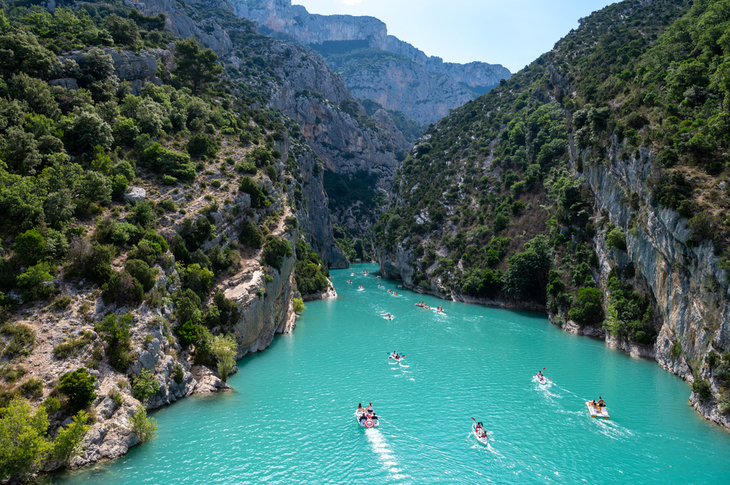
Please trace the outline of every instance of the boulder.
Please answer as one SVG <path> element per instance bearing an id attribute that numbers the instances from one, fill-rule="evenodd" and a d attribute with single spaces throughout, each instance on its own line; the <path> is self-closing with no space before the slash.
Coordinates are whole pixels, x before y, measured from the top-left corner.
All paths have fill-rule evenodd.
<path id="1" fill-rule="evenodd" d="M 138 187 L 130 187 L 130 191 L 124 195 L 125 200 L 135 203 L 142 201 L 146 198 L 146 192 L 144 188 Z"/>

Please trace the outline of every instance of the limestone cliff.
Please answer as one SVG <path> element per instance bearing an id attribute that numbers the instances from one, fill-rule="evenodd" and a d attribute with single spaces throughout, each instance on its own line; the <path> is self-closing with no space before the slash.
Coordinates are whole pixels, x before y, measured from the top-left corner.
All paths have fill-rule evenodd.
<path id="1" fill-rule="evenodd" d="M 359 48 L 368 47 L 374 50 L 396 54 L 386 68 L 373 69 L 366 63 L 345 56 L 327 56 L 328 61 L 336 71 L 341 72 L 351 92 L 360 98 L 372 98 L 386 108 L 400 110 L 421 123 L 431 123 L 444 116 L 452 109 L 497 85 L 501 79 L 510 77 L 510 72 L 504 66 L 475 62 L 464 65 L 443 62 L 441 58 L 428 56 L 421 50 L 387 33 L 387 26 L 381 21 L 372 17 L 355 17 L 347 15 L 322 15 L 310 14 L 304 7 L 291 4 L 291 0 L 267 0 L 261 1 L 237 0 L 231 2 L 236 15 L 252 19 L 271 31 L 286 33 L 305 45 L 318 49 L 324 45 L 333 46 L 339 42 L 345 45 L 355 40 Z M 342 61 L 348 61 L 348 69 L 343 69 Z M 437 76 L 437 81 L 431 81 L 431 76 Z"/>

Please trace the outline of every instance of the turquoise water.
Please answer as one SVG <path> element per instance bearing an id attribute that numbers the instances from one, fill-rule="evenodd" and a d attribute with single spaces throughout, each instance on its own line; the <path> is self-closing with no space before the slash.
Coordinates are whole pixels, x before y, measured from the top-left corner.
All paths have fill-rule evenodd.
<path id="1" fill-rule="evenodd" d="M 293 334 L 277 337 L 269 349 L 239 361 L 239 372 L 228 380 L 236 391 L 211 396 L 188 398 L 152 414 L 158 421 L 159 437 L 113 462 L 54 477 L 57 484 L 236 483 L 628 483 L 730 483 L 730 433 L 699 418 L 688 404 L 689 386 L 651 361 L 632 358 L 593 339 L 571 335 L 550 324 L 543 315 L 448 302 L 398 289 L 394 282 L 362 274 L 363 269 L 376 270 L 376 265 L 357 265 L 351 270 L 332 271 L 339 298 L 332 301 L 309 302 Z M 371 402 L 381 419 L 379 428 L 368 430 L 358 427 L 353 414 L 358 402 Z M 584 401 L 604 397 L 612 420 L 590 419 Z M 488 446 L 480 445 L 471 434 L 472 417 L 483 421 L 492 438 Z M 418 301 L 444 306 L 445 315 L 413 306 Z M 543 367 L 551 385 L 541 386 L 531 379 Z M 387 353 L 395 350 L 406 354 L 402 363 L 389 363 Z M 379 282 L 403 295 L 397 297 L 378 287 Z M 394 315 L 393 321 L 382 317 L 387 311 Z"/>

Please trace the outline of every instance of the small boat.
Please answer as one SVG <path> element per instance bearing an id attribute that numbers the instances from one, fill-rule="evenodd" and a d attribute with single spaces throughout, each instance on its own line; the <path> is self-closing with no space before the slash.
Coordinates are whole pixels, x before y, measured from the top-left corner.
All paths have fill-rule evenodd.
<path id="1" fill-rule="evenodd" d="M 481 444 L 486 445 L 488 444 L 489 439 L 487 434 L 485 430 L 481 429 L 481 431 L 477 431 L 477 425 L 473 423 L 472 426 L 472 431 L 475 437 Z"/>
<path id="2" fill-rule="evenodd" d="M 605 406 L 600 406 L 594 405 L 591 401 L 587 401 L 586 405 L 592 418 L 597 418 L 610 419 L 609 415 Z"/>
<path id="3" fill-rule="evenodd" d="M 403 360 L 404 358 L 404 354 L 399 354 L 396 352 L 394 352 L 389 354 L 389 360 L 391 360 L 391 359 L 396 362 L 399 362 Z"/>
<path id="4" fill-rule="evenodd" d="M 379 421 L 377 417 L 374 412 L 371 415 L 364 410 L 358 409 L 355 413 L 356 419 L 358 423 L 361 427 L 368 428 L 373 428 L 379 426 Z"/>
<path id="5" fill-rule="evenodd" d="M 542 384 L 546 384 L 548 383 L 548 379 L 545 376 L 537 374 L 536 377 L 539 383 Z"/>

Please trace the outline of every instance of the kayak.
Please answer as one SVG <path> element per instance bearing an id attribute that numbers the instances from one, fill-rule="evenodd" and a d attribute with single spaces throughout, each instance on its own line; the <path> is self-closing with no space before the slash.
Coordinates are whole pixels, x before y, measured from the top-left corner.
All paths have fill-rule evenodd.
<path id="1" fill-rule="evenodd" d="M 598 407 L 593 405 L 589 400 L 586 405 L 592 418 L 597 418 L 610 419 L 609 415 L 605 406 Z"/>
<path id="2" fill-rule="evenodd" d="M 400 361 L 404 360 L 404 355 L 402 354 L 393 353 L 389 355 L 389 360 L 392 360 L 396 362 L 400 362 Z"/>
<path id="3" fill-rule="evenodd" d="M 373 414 L 368 414 L 363 410 L 358 409 L 355 413 L 356 419 L 358 423 L 361 427 L 368 428 L 379 427 L 379 422 L 378 418 Z"/>
<path id="4" fill-rule="evenodd" d="M 542 376 L 536 375 L 537 379 L 540 384 L 544 384 L 548 383 L 548 379 L 546 377 Z"/>
<path id="5" fill-rule="evenodd" d="M 476 426 L 476 424 L 472 424 L 472 430 L 475 437 L 479 442 L 485 445 L 487 445 L 489 440 L 488 436 L 480 436 L 477 431 Z"/>

